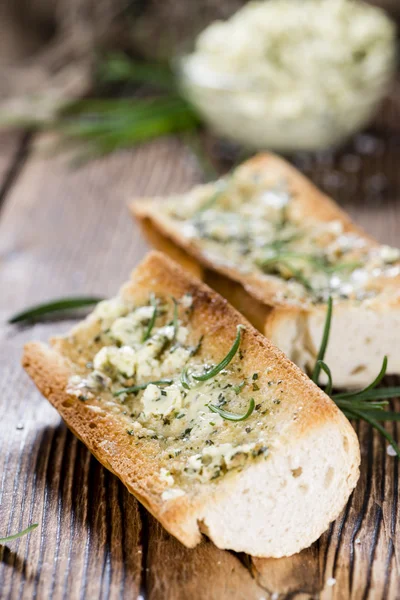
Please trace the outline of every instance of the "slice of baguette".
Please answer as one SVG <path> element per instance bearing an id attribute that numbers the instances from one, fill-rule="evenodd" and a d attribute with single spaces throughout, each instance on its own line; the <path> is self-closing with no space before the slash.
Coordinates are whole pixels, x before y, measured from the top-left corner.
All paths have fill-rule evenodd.
<path id="1" fill-rule="evenodd" d="M 257 331 L 224 299 L 162 254 L 153 252 L 138 266 L 114 303 L 102 305 L 65 337 L 53 339 L 50 347 L 39 343 L 30 343 L 24 348 L 23 365 L 40 390 L 56 408 L 70 429 L 80 438 L 103 465 L 119 477 L 126 486 L 163 525 L 166 529 L 189 548 L 199 544 L 203 532 L 219 547 L 261 556 L 280 557 L 296 553 L 316 540 L 341 511 L 358 480 L 360 456 L 358 440 L 352 427 L 330 399 L 276 348 Z M 171 312 L 163 317 L 167 322 L 172 317 L 171 296 L 180 301 L 178 318 L 188 330 L 189 342 L 194 344 L 204 335 L 199 352 L 190 360 L 210 365 L 219 363 L 231 347 L 239 325 L 243 325 L 240 348 L 224 371 L 215 378 L 216 394 L 223 382 L 230 395 L 225 410 L 238 414 L 244 413 L 251 397 L 255 398 L 256 408 L 246 420 L 235 423 L 224 419 L 207 408 L 192 414 L 192 429 L 172 439 L 163 437 L 164 421 L 157 421 L 158 435 L 143 436 L 135 418 L 123 413 L 126 401 L 120 402 L 104 391 L 80 399 L 70 387 L 77 375 L 86 376 L 99 346 L 99 333 L 113 326 L 113 304 L 139 307 L 148 304 L 150 294 L 171 306 Z M 229 469 L 225 455 L 225 467 L 216 478 L 198 480 L 186 468 L 203 451 L 218 457 L 230 443 L 233 448 L 244 439 L 250 443 L 241 446 L 241 453 L 230 452 L 230 458 L 241 459 Z M 213 419 L 208 442 L 193 431 L 201 421 Z M 191 298 L 191 307 L 185 310 L 182 298 Z M 229 385 L 247 381 L 233 393 Z M 261 450 L 250 452 L 249 447 L 258 448 L 257 443 L 263 443 Z M 202 385 L 195 389 L 197 395 L 202 393 Z"/>
<path id="2" fill-rule="evenodd" d="M 167 199 L 158 198 L 133 201 L 131 207 L 133 214 L 151 235 L 150 243 L 169 253 L 171 247 L 180 247 L 184 261 L 191 257 L 203 268 L 203 279 L 229 300 L 263 333 L 300 367 L 309 372 L 314 365 L 322 335 L 326 312 L 326 303 L 302 300 L 287 299 L 288 282 L 279 277 L 244 271 L 239 264 L 232 264 L 206 251 L 195 237 L 187 232 L 185 220 L 173 219 L 166 208 L 171 201 L 196 209 L 200 197 L 213 194 L 218 188 L 219 182 L 195 188 L 188 194 Z M 400 337 L 400 289 L 399 262 L 397 261 L 385 273 L 369 282 L 369 292 L 363 300 L 335 298 L 333 323 L 326 360 L 332 371 L 334 382 L 337 387 L 355 388 L 367 385 L 379 372 L 384 355 L 388 355 L 388 374 L 400 374 L 400 354 L 396 351 Z M 311 220 L 317 224 L 334 222 L 342 228 L 343 233 L 356 236 L 358 241 L 368 250 L 379 252 L 386 249 L 356 226 L 340 208 L 286 161 L 271 154 L 262 154 L 241 165 L 236 172 L 242 186 L 244 180 L 260 177 L 266 182 L 265 191 L 284 181 L 291 197 L 290 204 L 292 213 L 299 222 Z"/>

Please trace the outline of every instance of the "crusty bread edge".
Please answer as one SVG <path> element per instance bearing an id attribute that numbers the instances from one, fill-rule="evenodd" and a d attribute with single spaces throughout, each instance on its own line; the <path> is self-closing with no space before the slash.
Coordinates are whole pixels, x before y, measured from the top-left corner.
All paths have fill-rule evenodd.
<path id="1" fill-rule="evenodd" d="M 134 446 L 129 444 L 130 438 L 126 434 L 126 443 L 113 441 L 115 429 L 120 429 L 121 423 L 109 413 L 98 413 L 77 399 L 73 399 L 65 392 L 71 371 L 58 353 L 44 344 L 32 342 L 25 345 L 22 363 L 23 367 L 33 380 L 38 389 L 50 402 L 59 413 L 68 427 L 77 438 L 85 444 L 90 451 L 101 464 L 119 478 L 126 487 L 167 530 L 188 547 L 193 547 L 199 543 L 201 536 L 196 521 L 193 517 L 194 508 L 186 498 L 179 499 L 179 512 L 173 501 L 169 509 L 165 510 L 146 487 L 146 480 L 142 486 L 137 468 L 124 471 L 116 466 L 113 459 L 104 449 L 101 445 L 104 440 L 113 442 L 120 455 L 127 452 L 133 465 L 138 457 L 138 453 Z M 92 401 L 91 405 L 100 406 Z"/>
<path id="2" fill-rule="evenodd" d="M 182 265 L 190 257 L 194 258 L 197 264 L 217 272 L 241 284 L 248 294 L 267 306 L 284 308 L 301 310 L 308 309 L 307 305 L 303 306 L 290 304 L 284 300 L 277 302 L 275 293 L 282 288 L 282 283 L 277 281 L 275 277 L 270 278 L 269 288 L 260 285 L 260 279 L 257 273 L 243 274 L 233 267 L 222 264 L 216 264 L 205 256 L 190 239 L 182 237 L 178 230 L 154 209 L 164 200 L 160 197 L 152 198 L 136 198 L 128 204 L 132 214 L 141 224 L 143 230 L 149 232 L 146 236 L 152 244 L 157 241 L 149 226 L 150 222 L 160 233 L 164 239 L 157 243 L 165 245 L 161 249 L 177 259 Z M 288 183 L 292 194 L 296 199 L 297 204 L 301 206 L 304 213 L 315 219 L 326 221 L 336 220 L 341 222 L 345 232 L 351 232 L 360 235 L 371 245 L 378 245 L 377 241 L 366 233 L 363 229 L 354 224 L 348 215 L 330 198 L 318 189 L 311 181 L 285 160 L 278 156 L 270 153 L 261 153 L 247 161 L 240 167 L 251 172 L 264 168 L 284 177 Z M 174 246 L 182 250 L 186 253 L 180 257 Z"/>
<path id="3" fill-rule="evenodd" d="M 58 411 L 70 429 L 88 448 L 97 459 L 120 479 L 131 493 L 154 515 L 168 531 L 188 547 L 194 547 L 201 539 L 197 515 L 201 513 L 201 506 L 212 501 L 215 494 L 229 494 L 229 478 L 218 488 L 203 485 L 203 491 L 194 498 L 187 495 L 167 502 L 160 501 L 160 491 L 154 481 L 153 475 L 157 461 L 144 455 L 143 448 L 139 451 L 133 443 L 134 438 L 127 435 L 121 435 L 121 422 L 111 414 L 102 411 L 99 402 L 93 401 L 88 404 L 80 401 L 66 392 L 67 383 L 72 371 L 65 358 L 56 350 L 41 343 L 31 342 L 25 346 L 22 364 L 41 392 Z M 219 319 L 223 308 L 227 322 L 233 330 L 238 323 L 246 323 L 246 333 L 260 350 L 269 352 L 269 360 L 274 360 L 284 372 L 287 380 L 302 385 L 302 393 L 317 401 L 306 411 L 302 412 L 296 424 L 296 434 L 292 440 L 293 445 L 298 437 L 306 435 L 309 430 L 333 419 L 341 429 L 347 429 L 352 437 L 355 454 L 358 447 L 358 441 L 353 429 L 331 400 L 276 348 L 248 323 L 240 314 L 215 292 L 186 273 L 169 259 L 153 251 L 138 268 L 150 273 L 155 263 L 161 263 L 163 270 L 171 270 L 167 275 L 173 277 L 178 286 L 189 289 L 197 288 L 201 294 L 215 306 Z M 114 445 L 113 453 L 107 449 L 103 442 Z M 132 283 L 137 275 L 137 270 L 132 273 Z M 115 458 L 122 456 L 126 462 L 120 461 Z M 90 407 L 94 405 L 99 408 L 95 411 Z"/>

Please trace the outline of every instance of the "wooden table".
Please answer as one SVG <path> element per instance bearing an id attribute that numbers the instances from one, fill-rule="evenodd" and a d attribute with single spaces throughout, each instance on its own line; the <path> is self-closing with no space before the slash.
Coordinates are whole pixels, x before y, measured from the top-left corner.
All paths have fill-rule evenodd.
<path id="1" fill-rule="evenodd" d="M 19 328 L 4 325 L 10 313 L 37 302 L 70 294 L 113 295 L 148 249 L 139 232 L 132 224 L 125 204 L 131 196 L 163 194 L 188 188 L 202 177 L 192 153 L 177 139 L 164 139 L 96 161 L 74 169 L 63 154 L 56 153 L 52 139 L 8 134 L 0 137 L 0 417 L 0 534 L 17 531 L 36 521 L 40 527 L 29 535 L 0 549 L 0 598 L 74 599 L 145 598 L 152 600 L 254 600 L 283 598 L 362 599 L 400 598 L 400 544 L 398 508 L 399 461 L 386 453 L 386 443 L 365 425 L 357 426 L 362 446 L 362 470 L 359 484 L 340 517 L 314 546 L 291 558 L 262 560 L 219 550 L 207 541 L 190 551 L 165 532 L 113 476 L 103 468 L 64 426 L 55 410 L 41 397 L 19 365 L 23 342 L 32 339 L 46 340 L 50 335 L 67 330 L 72 324 L 64 321 Z M 322 153 L 317 156 L 297 155 L 294 161 L 321 186 L 333 193 L 358 222 L 383 242 L 400 245 L 400 134 L 394 130 L 398 113 L 389 102 L 371 133 L 358 137 L 355 142 L 337 154 Z M 388 424 L 397 437 L 396 426 Z"/>

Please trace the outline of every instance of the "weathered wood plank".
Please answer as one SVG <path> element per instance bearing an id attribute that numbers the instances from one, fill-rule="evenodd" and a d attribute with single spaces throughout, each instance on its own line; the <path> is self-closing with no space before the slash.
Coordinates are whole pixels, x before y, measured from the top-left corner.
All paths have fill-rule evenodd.
<path id="1" fill-rule="evenodd" d="M 29 338 L 44 339 L 69 327 L 64 322 L 17 331 L 6 326 L 0 332 L 0 525 L 10 531 L 39 520 L 41 528 L 9 549 L 0 549 L 0 579 L 4 584 L 4 597 L 89 598 L 135 597 L 140 591 L 152 600 L 209 599 L 313 598 L 330 599 L 399 598 L 398 461 L 386 454 L 386 444 L 366 426 L 360 426 L 363 456 L 361 481 L 340 518 L 314 546 L 293 557 L 277 560 L 252 559 L 221 551 L 206 541 L 194 550 L 187 550 L 169 535 L 135 501 L 117 480 L 97 463 L 61 424 L 57 415 L 33 388 L 18 366 L 22 343 Z M 189 187 L 199 176 L 181 144 L 169 139 L 89 164 L 77 170 L 70 170 L 62 157 L 45 157 L 42 147 L 31 150 L 32 154 L 6 200 L 0 222 L 0 317 L 34 302 L 62 294 L 81 293 L 113 294 L 146 250 L 138 231 L 133 228 L 124 204 L 129 195 L 160 194 Z M 398 136 L 377 132 L 360 138 L 339 153 L 295 156 L 294 160 L 309 175 L 342 203 L 365 228 L 385 242 L 397 244 L 400 232 L 398 163 L 400 144 Z"/>
<path id="2" fill-rule="evenodd" d="M 147 562 L 148 570 L 146 579 L 147 597 L 152 600 L 178 599 L 205 600 L 259 600 L 265 595 L 265 591 L 256 581 L 247 567 L 243 564 L 238 556 L 233 553 L 220 550 L 208 541 L 204 541 L 194 549 L 187 549 L 165 531 L 153 517 L 148 518 L 148 539 Z"/>
<path id="3" fill-rule="evenodd" d="M 144 254 L 147 248 L 138 230 L 133 227 L 126 205 L 130 197 L 183 190 L 191 185 L 196 177 L 194 167 L 185 150 L 177 141 L 172 140 L 143 147 L 134 152 L 119 153 L 107 159 L 92 162 L 74 170 L 63 155 L 52 159 L 50 153 L 52 145 L 46 138 L 39 143 L 4 206 L 0 227 L 0 256 L 2 293 L 0 299 L 0 311 L 16 310 L 30 303 L 64 294 L 93 293 L 107 296 L 113 294 Z"/>
<path id="4" fill-rule="evenodd" d="M 64 332 L 72 323 L 55 323 L 26 329 L 1 328 L 0 336 L 0 532 L 17 531 L 33 522 L 39 522 L 41 527 L 29 536 L 0 549 L 0 580 L 2 584 L 2 598 L 136 598 L 140 592 L 144 539 L 138 504 L 117 479 L 101 466 L 60 422 L 58 415 L 35 390 L 19 365 L 23 343 L 29 339 L 47 339 L 51 334 Z M 30 303 L 60 295 L 84 293 L 113 294 L 145 252 L 144 243 L 132 226 L 126 204 L 130 194 L 152 194 L 181 189 L 192 184 L 196 177 L 193 165 L 178 141 L 166 140 L 138 150 L 88 164 L 79 169 L 71 169 L 64 156 L 49 156 L 49 139 L 44 139 L 32 149 L 29 159 L 5 201 L 0 222 L 0 312 L 2 320 L 13 311 Z"/>

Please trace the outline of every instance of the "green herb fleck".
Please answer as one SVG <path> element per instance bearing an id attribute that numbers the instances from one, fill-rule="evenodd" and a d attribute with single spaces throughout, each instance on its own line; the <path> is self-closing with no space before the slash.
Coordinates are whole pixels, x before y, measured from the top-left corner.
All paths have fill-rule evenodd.
<path id="1" fill-rule="evenodd" d="M 190 356 L 192 357 L 196 355 L 200 349 L 204 338 L 204 334 L 203 336 L 202 334 L 196 346 L 192 348 L 192 349 L 190 352 Z"/>
<path id="2" fill-rule="evenodd" d="M 182 371 L 181 376 L 181 383 L 184 388 L 188 390 L 189 388 L 190 390 L 191 383 L 189 377 L 188 370 L 188 366 L 185 366 Z"/>
<path id="3" fill-rule="evenodd" d="M 233 389 L 236 394 L 236 395 L 240 395 L 239 394 L 243 388 L 245 384 L 245 381 L 242 381 L 240 384 L 236 385 L 233 386 Z"/>

